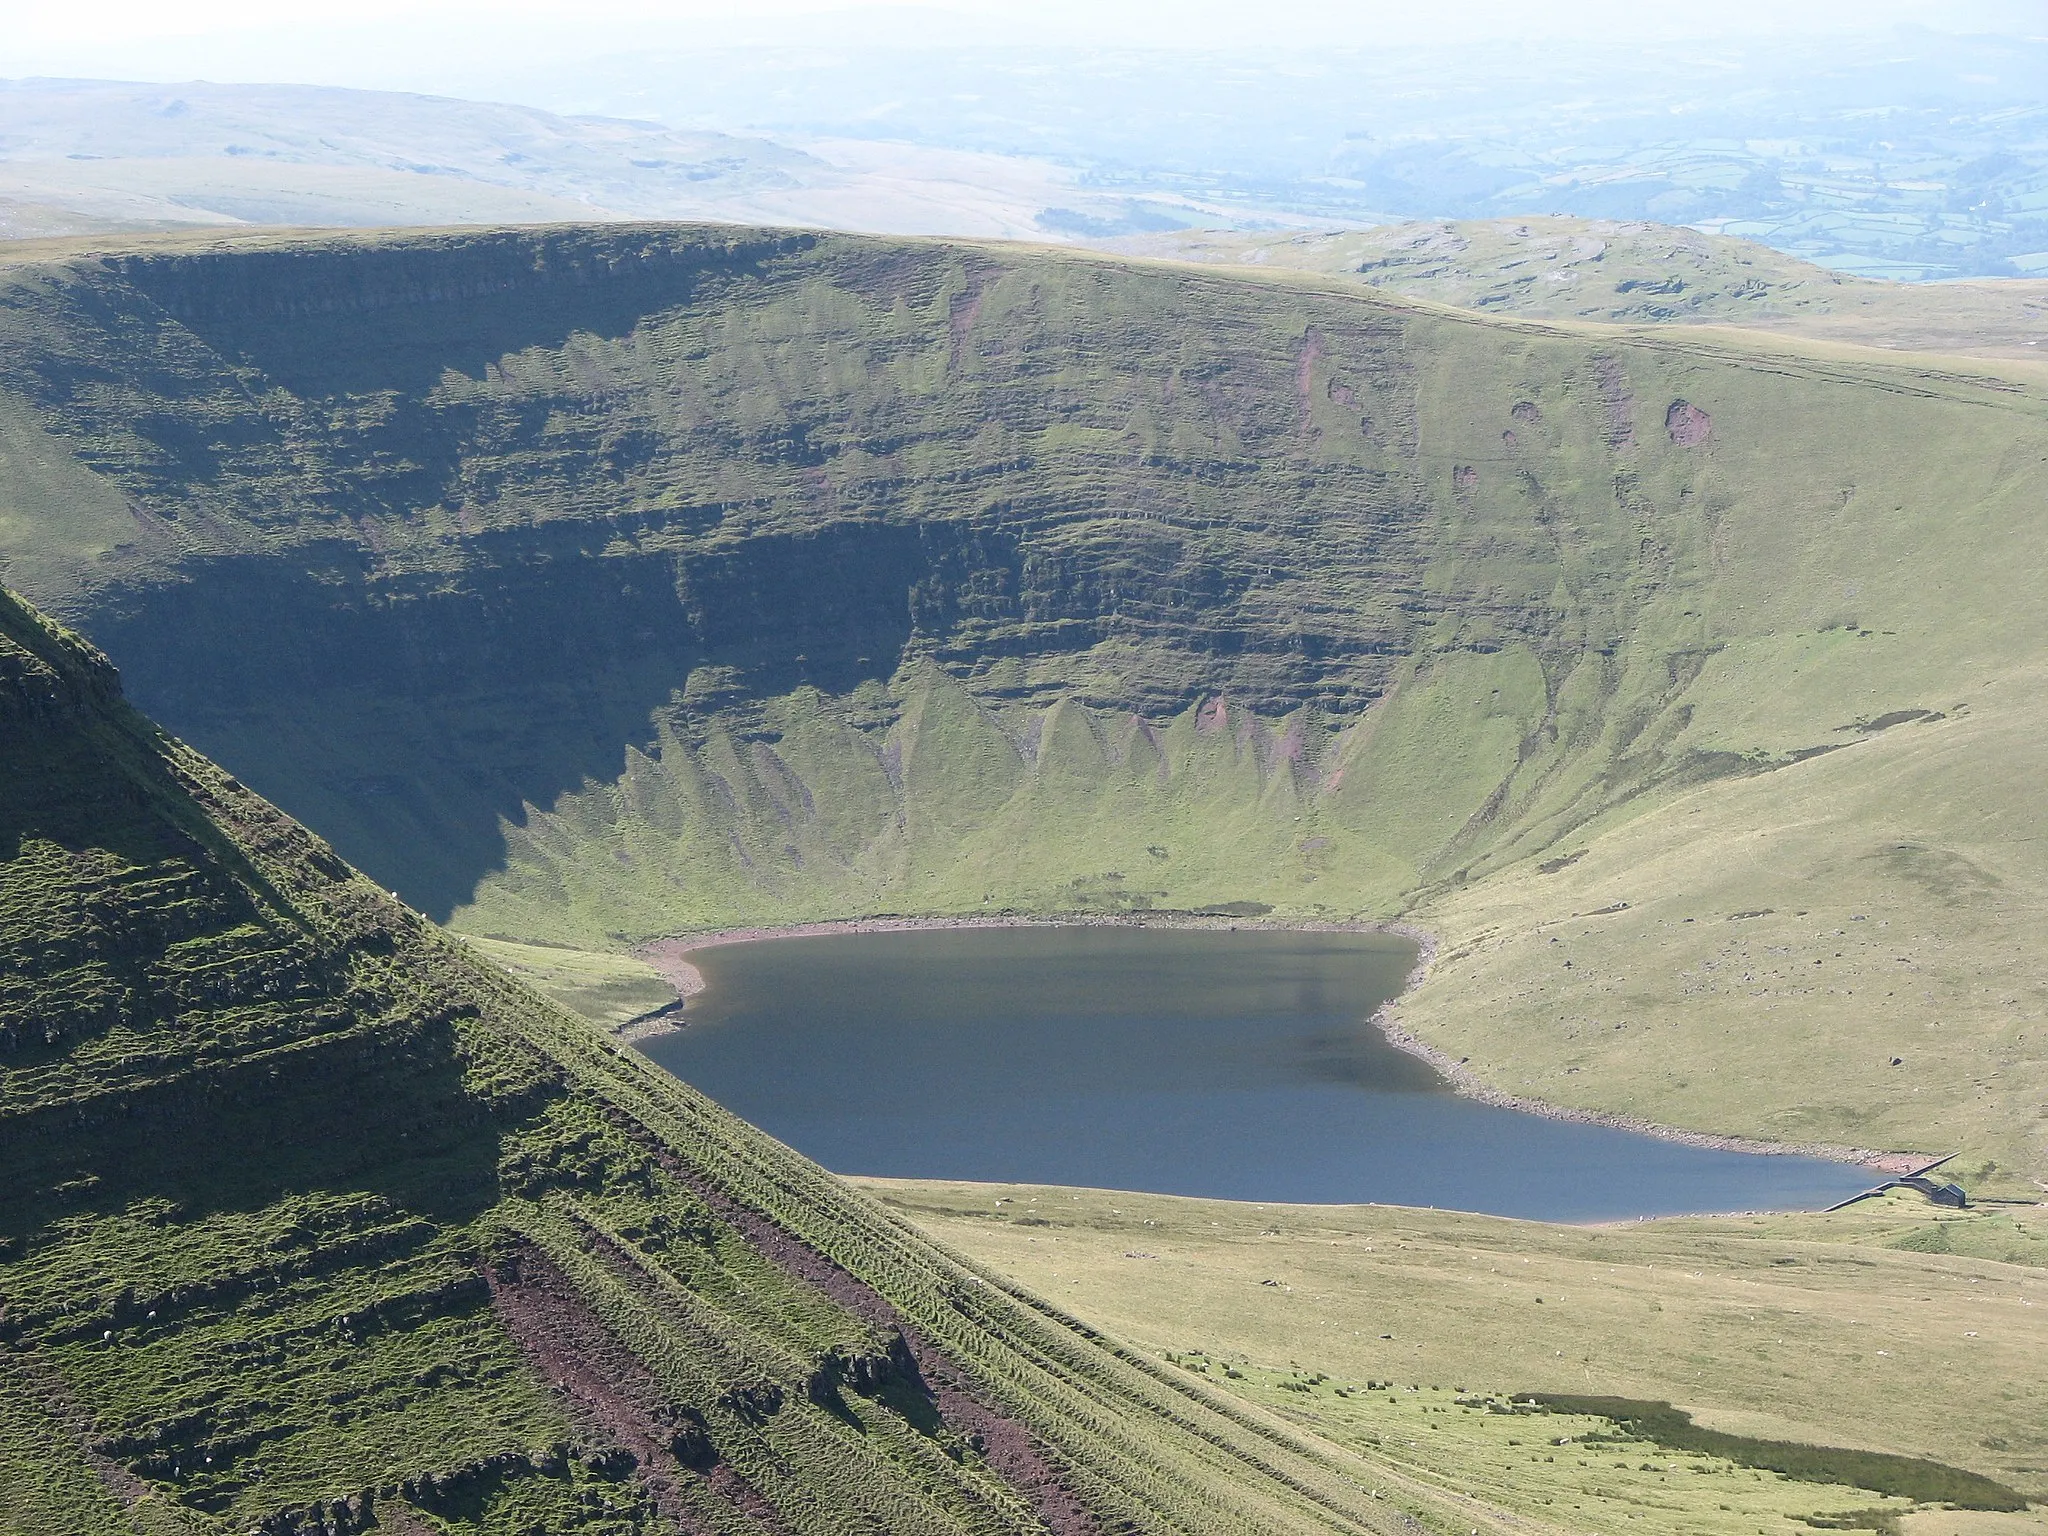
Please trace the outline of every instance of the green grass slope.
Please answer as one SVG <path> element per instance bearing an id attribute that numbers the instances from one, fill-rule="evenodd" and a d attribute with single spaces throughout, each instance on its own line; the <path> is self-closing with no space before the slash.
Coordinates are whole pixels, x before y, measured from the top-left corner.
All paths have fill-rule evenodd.
<path id="1" fill-rule="evenodd" d="M 0 593 L 0 1328 L 0 1531 L 28 1534 L 423 1533 L 1285 1532 L 1395 1530 L 1408 1515 L 1372 1494 L 1371 1464 L 1161 1372 L 985 1271 L 955 1260 L 897 1219 L 513 982 L 351 871 L 322 842 L 126 706 L 103 657 Z"/>
<path id="2" fill-rule="evenodd" d="M 108 648 L 145 706 L 430 914 L 480 936 L 614 951 L 677 930 L 866 913 L 1270 908 L 1278 918 L 1421 915 L 1447 942 L 1408 1023 L 1505 1089 L 1707 1129 L 1966 1152 L 2018 1186 L 2045 1177 L 2038 981 L 2013 935 L 2043 918 L 2028 850 L 2044 809 L 2027 761 L 2031 679 L 2048 653 L 2037 525 L 2048 490 L 2048 394 L 2036 369 L 1795 345 L 1702 330 L 1551 325 L 1453 312 L 1306 275 L 1259 277 L 1044 251 L 749 230 L 618 228 L 154 243 L 0 267 L 0 556 L 10 577 Z M 1837 901 L 1917 936 L 1937 984 L 1873 1012 L 1869 985 L 1768 998 L 1719 975 L 1709 1003 L 1664 922 L 1748 912 L 1812 927 Z M 1988 798 L 1964 802 L 1943 768 L 1895 780 L 1884 766 L 1916 742 L 1952 742 Z M 1804 842 L 1773 861 L 1730 856 L 1807 787 Z M 1557 923 L 1616 937 L 1597 969 L 1553 957 Z M 1938 1085 L 1889 1066 L 1901 1030 L 1923 1030 Z M 1558 993 L 1600 979 L 1615 1007 Z"/>
<path id="3" fill-rule="evenodd" d="M 1684 794 L 1571 849 L 1563 869 L 1538 860 L 1431 903 L 1426 921 L 1444 940 L 1435 978 L 1402 1006 L 1408 1025 L 1486 1081 L 1510 1092 L 1774 1139 L 1964 1152 L 1952 1172 L 2010 1194 L 2037 1195 L 2048 1168 L 2048 976 L 2038 936 L 2048 889 L 2037 800 L 2044 722 L 2040 669 L 2016 669 L 1940 700 L 1943 718 L 1910 720 L 1774 773 Z"/>

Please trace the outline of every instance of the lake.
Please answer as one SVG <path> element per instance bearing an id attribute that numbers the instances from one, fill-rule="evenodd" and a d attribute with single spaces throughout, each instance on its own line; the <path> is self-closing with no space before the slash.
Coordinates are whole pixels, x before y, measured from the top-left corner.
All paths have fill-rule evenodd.
<path id="1" fill-rule="evenodd" d="M 1272 1202 L 1395 1203 L 1558 1221 L 1827 1205 L 1878 1181 L 1870 1171 L 1821 1159 L 1721 1152 L 1477 1103 L 1453 1093 L 1429 1065 L 1389 1045 L 1368 1017 L 1401 988 L 1416 954 L 1412 943 L 1388 935 L 1038 926 L 841 935 L 731 944 L 693 952 L 707 986 L 686 1008 L 684 1029 L 642 1044 L 652 1060 L 829 1168 L 846 1174 L 1076 1185 Z"/>

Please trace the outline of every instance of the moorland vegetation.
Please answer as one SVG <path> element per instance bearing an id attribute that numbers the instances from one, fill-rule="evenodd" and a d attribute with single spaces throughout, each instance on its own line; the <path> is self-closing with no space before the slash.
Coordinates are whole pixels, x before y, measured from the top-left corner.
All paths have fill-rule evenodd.
<path id="1" fill-rule="evenodd" d="M 2048 335 L 2048 279 L 1989 279 L 1917 285 L 1855 278 L 1750 241 L 1637 220 L 1534 216 L 1521 218 L 1411 221 L 1360 231 L 1256 232 L 1192 229 L 1100 240 L 1104 249 L 1144 256 L 1341 276 L 1408 296 L 1486 313 L 1610 323 L 1724 325 L 1866 346 L 1966 355 L 2035 359 Z"/>
<path id="2" fill-rule="evenodd" d="M 128 707 L 104 657 L 0 592 L 0 1339 L 0 1529 L 23 1536 L 330 1536 L 351 1532 L 628 1533 L 1390 1532 L 1446 1518 L 1431 1499 L 1376 1497 L 1366 1462 L 1122 1351 L 1000 1277 L 952 1257 L 876 1205 L 492 968 L 344 864 L 326 844 Z"/>
<path id="3" fill-rule="evenodd" d="M 2035 522 L 2048 481 L 2048 394 L 2030 364 L 1902 356 L 1679 327 L 1599 327 L 1462 313 L 1359 289 L 1355 278 L 1245 274 L 1018 248 L 721 228 L 605 228 L 18 245 L 0 273 L 0 445 L 9 466 L 0 530 L 7 579 L 108 648 L 142 704 L 437 920 L 482 937 L 609 954 L 676 930 L 863 914 L 1268 909 L 1275 918 L 1407 918 L 1439 936 L 1436 971 L 1403 1010 L 1408 1027 L 1484 1080 L 1526 1097 L 1721 1133 L 1961 1154 L 1970 1181 L 2024 1193 L 2044 1174 L 2041 914 L 2037 674 L 2047 651 Z"/>

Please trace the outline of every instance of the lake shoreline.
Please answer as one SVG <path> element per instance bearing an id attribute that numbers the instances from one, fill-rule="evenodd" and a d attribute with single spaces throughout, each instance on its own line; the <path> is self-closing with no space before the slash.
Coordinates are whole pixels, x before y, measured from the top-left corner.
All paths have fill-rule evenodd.
<path id="1" fill-rule="evenodd" d="M 1371 1020 L 1391 1045 L 1426 1062 L 1462 1096 L 1487 1105 L 1564 1121 L 1602 1126 L 1697 1148 L 1762 1156 L 1804 1156 L 1863 1167 L 1890 1177 L 1917 1173 L 1934 1161 L 1928 1154 L 1851 1147 L 1829 1143 L 1793 1143 L 1688 1130 L 1621 1113 L 1570 1107 L 1511 1093 L 1488 1084 L 1463 1061 L 1413 1034 L 1401 1023 L 1397 1003 L 1426 981 L 1438 947 L 1434 936 L 1405 924 L 1397 930 L 1418 942 L 1418 959 L 1399 992 L 1376 1009 Z"/>
<path id="2" fill-rule="evenodd" d="M 1434 934 L 1402 922 L 1284 920 L 1211 914 L 1150 912 L 1053 916 L 1015 914 L 944 917 L 881 916 L 772 926 L 745 926 L 670 937 L 639 945 L 631 952 L 675 987 L 682 1004 L 705 989 L 703 974 L 686 957 L 694 951 L 721 945 L 810 937 L 948 930 L 1063 927 L 1116 927 L 1222 931 L 1268 931 L 1372 934 L 1403 938 L 1417 945 L 1417 957 L 1396 997 L 1380 1004 L 1369 1019 L 1392 1046 L 1429 1064 L 1458 1095 L 1489 1106 L 1564 1121 L 1621 1130 L 1695 1148 L 1763 1156 L 1801 1156 L 1866 1167 L 1887 1177 L 1917 1172 L 1933 1159 L 1925 1154 L 1851 1147 L 1825 1143 L 1791 1143 L 1689 1130 L 1619 1113 L 1563 1106 L 1492 1087 L 1461 1061 L 1413 1034 L 1401 1023 L 1396 1002 L 1426 981 L 1438 948 Z M 617 1037 L 628 1044 L 679 1030 L 666 1010 L 664 1015 L 627 1025 Z"/>

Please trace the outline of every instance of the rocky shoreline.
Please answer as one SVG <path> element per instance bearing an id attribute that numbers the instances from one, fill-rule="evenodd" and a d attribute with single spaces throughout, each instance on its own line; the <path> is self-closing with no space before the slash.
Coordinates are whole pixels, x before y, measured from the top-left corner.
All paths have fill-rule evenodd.
<path id="1" fill-rule="evenodd" d="M 1401 922 L 1277 921 L 1196 913 L 1149 912 L 1052 916 L 1014 914 L 950 917 L 876 917 L 823 921 L 774 927 L 742 927 L 673 937 L 638 946 L 632 953 L 674 985 L 683 1004 L 706 986 L 701 971 L 686 958 L 696 950 L 727 944 L 790 938 L 913 931 L 1037 927 L 1115 926 L 1233 931 L 1241 929 L 1381 934 L 1405 938 L 1417 945 L 1417 958 L 1398 996 L 1406 996 L 1427 979 L 1438 947 L 1433 934 Z M 1861 1165 L 1889 1177 L 1916 1172 L 1933 1160 L 1928 1154 L 1777 1141 L 1686 1130 L 1623 1114 L 1565 1106 L 1510 1093 L 1487 1084 L 1464 1063 L 1411 1033 L 1400 1021 L 1394 998 L 1376 1008 L 1370 1020 L 1393 1046 L 1430 1064 L 1460 1095 L 1488 1105 L 1559 1120 L 1604 1126 L 1699 1148 L 1757 1155 L 1797 1155 Z M 628 1043 L 675 1030 L 675 1010 L 664 1010 L 660 1015 L 634 1022 L 618 1034 Z"/>

